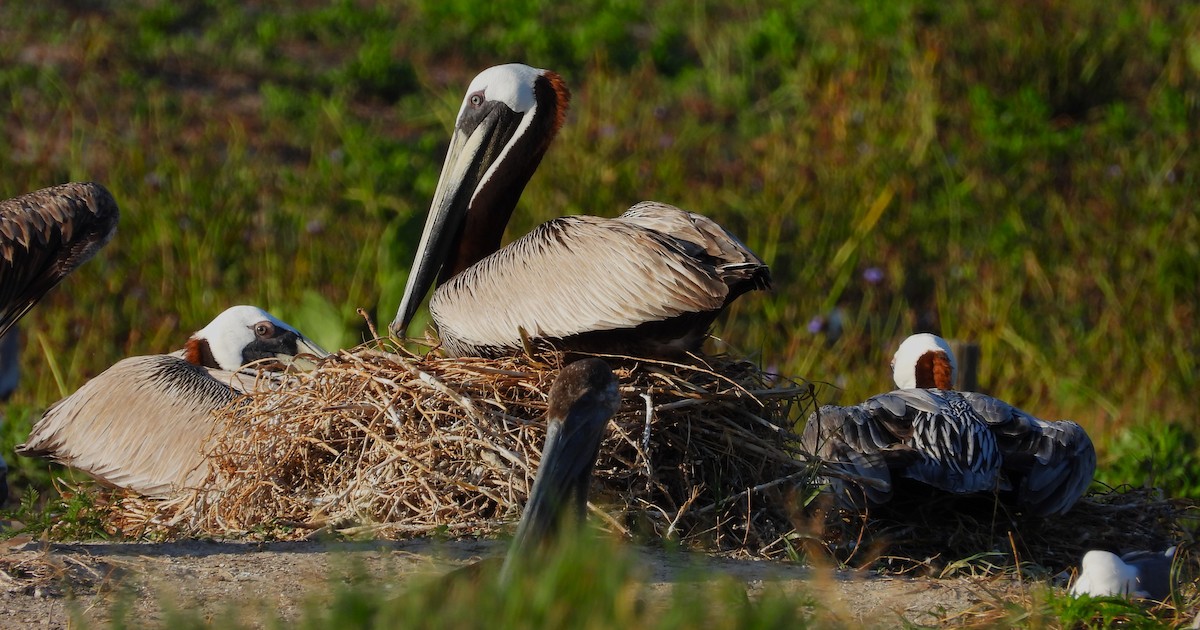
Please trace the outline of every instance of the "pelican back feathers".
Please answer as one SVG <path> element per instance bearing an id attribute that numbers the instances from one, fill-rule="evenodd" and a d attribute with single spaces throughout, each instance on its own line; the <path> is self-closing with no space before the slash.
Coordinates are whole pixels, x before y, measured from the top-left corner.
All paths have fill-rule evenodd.
<path id="1" fill-rule="evenodd" d="M 555 345 L 567 349 L 676 355 L 698 348 L 713 320 L 730 301 L 748 290 L 770 286 L 768 267 L 746 247 L 712 220 L 663 203 L 643 202 L 616 219 L 576 216 L 553 219 L 459 274 L 436 290 L 429 306 L 447 352 L 453 356 L 510 354 L 521 348 L 521 330 L 534 338 L 555 340 Z"/>
<path id="2" fill-rule="evenodd" d="M 151 355 L 125 358 L 83 385 L 79 390 L 52 406 L 34 427 L 25 443 L 17 447 L 18 455 L 46 457 L 82 471 L 110 485 L 130 489 L 147 496 L 167 496 L 183 488 L 198 486 L 209 473 L 204 455 L 216 423 L 213 412 L 232 403 L 239 391 L 212 375 L 230 375 L 226 372 L 212 371 L 171 355 Z"/>

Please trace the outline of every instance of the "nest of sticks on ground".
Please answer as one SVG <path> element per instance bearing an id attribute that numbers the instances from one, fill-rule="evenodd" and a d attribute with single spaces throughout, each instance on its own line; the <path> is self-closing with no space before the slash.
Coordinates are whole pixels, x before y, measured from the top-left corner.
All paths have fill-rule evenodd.
<path id="1" fill-rule="evenodd" d="M 209 456 L 213 471 L 204 487 L 165 502 L 122 495 L 107 503 L 109 525 L 125 534 L 171 537 L 265 535 L 277 538 L 303 538 L 315 530 L 396 538 L 429 535 L 487 535 L 512 526 L 519 517 L 536 472 L 545 431 L 546 396 L 564 358 L 556 354 L 499 359 L 451 358 L 412 354 L 383 340 L 334 355 L 281 391 L 253 391 L 219 414 L 225 423 Z M 796 456 L 793 426 L 811 407 L 811 387 L 791 381 L 776 381 L 749 362 L 711 356 L 688 364 L 605 356 L 619 378 L 622 404 L 601 447 L 592 488 L 593 519 L 624 535 L 669 537 L 708 548 L 755 550 L 775 546 L 790 529 L 788 495 L 814 481 L 815 468 Z"/>
<path id="2" fill-rule="evenodd" d="M 944 577 L 959 575 L 987 575 L 1011 572 L 1017 566 L 1054 575 L 1077 568 L 1084 553 L 1095 548 L 1119 553 L 1134 551 L 1162 551 L 1173 545 L 1190 545 L 1200 524 L 1200 505 L 1188 500 L 1167 498 L 1157 489 L 1123 487 L 1118 489 L 1106 488 L 1083 497 L 1066 515 L 1042 518 L 1026 517 L 1012 512 L 1010 507 L 989 496 L 958 496 L 922 490 L 905 499 L 898 495 L 891 503 L 858 513 L 828 507 L 809 527 L 819 533 L 809 537 L 809 545 L 821 548 L 814 552 L 830 555 L 842 563 L 858 567 L 870 566 L 894 573 L 915 573 Z M 1200 576 L 1200 554 L 1188 554 L 1183 571 L 1194 579 Z"/>

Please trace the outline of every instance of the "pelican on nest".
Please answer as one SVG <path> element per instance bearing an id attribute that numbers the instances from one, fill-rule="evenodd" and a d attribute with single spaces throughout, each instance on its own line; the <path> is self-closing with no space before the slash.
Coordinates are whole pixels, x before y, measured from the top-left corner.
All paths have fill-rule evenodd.
<path id="1" fill-rule="evenodd" d="M 770 273 L 763 261 L 720 225 L 703 216 L 658 202 L 641 202 L 619 217 L 568 216 L 548 221 L 502 249 L 499 240 L 522 192 L 564 121 L 570 95 L 559 74 L 518 63 L 487 68 L 471 82 L 459 111 L 445 162 L 392 332 L 402 337 L 433 282 L 439 284 L 428 306 L 445 351 L 452 356 L 500 356 L 521 352 L 526 338 L 561 349 L 675 357 L 699 349 L 712 322 L 729 303 L 747 291 L 770 287 Z"/>
<path id="2" fill-rule="evenodd" d="M 44 457 L 82 471 L 104 483 L 150 497 L 170 497 L 185 489 L 198 487 L 209 475 L 206 454 L 218 425 L 214 412 L 231 404 L 238 395 L 254 387 L 261 370 L 278 371 L 302 355 L 320 358 L 328 354 L 291 326 L 259 308 L 245 305 L 229 308 L 188 339 L 184 349 L 173 354 L 138 356 L 121 360 L 48 409 L 32 429 L 25 443 L 17 447 L 18 455 Z"/>
<path id="3" fill-rule="evenodd" d="M 1001 499 L 1011 499 L 1021 511 L 1036 516 L 1062 515 L 1070 510 L 1090 485 L 1096 465 L 1096 453 L 1088 434 L 1074 421 L 1043 421 L 1005 402 L 983 394 L 950 390 L 956 370 L 955 358 L 946 341 L 932 334 L 915 334 L 904 341 L 895 354 L 893 368 L 897 390 L 872 397 L 860 405 L 842 407 L 827 405 L 810 415 L 802 436 L 802 447 L 835 469 L 863 478 L 861 494 L 836 477 L 830 481 L 843 506 L 861 507 L 861 496 L 875 506 L 891 500 L 896 478 L 907 478 L 956 495 L 1000 490 Z"/>

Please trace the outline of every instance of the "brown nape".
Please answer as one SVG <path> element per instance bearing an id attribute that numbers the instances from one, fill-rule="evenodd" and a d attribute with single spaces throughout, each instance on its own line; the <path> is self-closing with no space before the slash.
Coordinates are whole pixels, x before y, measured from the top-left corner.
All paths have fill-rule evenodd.
<path id="1" fill-rule="evenodd" d="M 926 389 L 930 388 L 949 389 L 953 387 L 951 366 L 948 356 L 943 352 L 935 352 L 931 351 L 924 354 L 917 360 L 914 373 L 917 387 Z"/>
<path id="2" fill-rule="evenodd" d="M 541 78 L 544 79 L 551 89 L 556 104 L 553 125 L 553 132 L 548 135 L 546 142 L 548 144 L 549 142 L 563 125 L 570 100 L 570 92 L 565 83 L 560 75 L 552 71 L 546 71 Z M 536 94 L 540 102 L 542 94 Z"/>
<path id="3" fill-rule="evenodd" d="M 210 345 L 206 340 L 193 337 L 188 340 L 185 346 L 185 360 L 190 363 L 212 369 L 219 369 L 220 367 L 217 362 L 211 351 Z"/>

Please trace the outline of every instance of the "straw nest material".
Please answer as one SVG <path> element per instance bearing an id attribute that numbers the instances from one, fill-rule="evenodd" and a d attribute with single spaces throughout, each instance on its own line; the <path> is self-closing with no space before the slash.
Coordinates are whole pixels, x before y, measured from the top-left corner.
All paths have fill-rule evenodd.
<path id="1" fill-rule="evenodd" d="M 1167 498 L 1157 489 L 1125 488 L 1100 490 L 1084 497 L 1065 515 L 1045 518 L 1023 517 L 989 496 L 958 496 L 920 492 L 859 515 L 831 509 L 820 520 L 819 535 L 808 538 L 825 553 L 850 566 L 870 566 L 898 573 L 918 572 L 943 577 L 963 573 L 972 574 L 1006 572 L 1017 566 L 1039 567 L 1052 574 L 1077 567 L 1084 553 L 1094 548 L 1123 553 L 1138 550 L 1164 550 L 1171 545 L 1190 544 L 1200 523 L 1200 507 L 1192 500 Z M 1188 561 L 1193 578 L 1200 575 L 1200 566 L 1195 555 Z"/>
<path id="2" fill-rule="evenodd" d="M 226 536 L 260 532 L 279 538 L 300 538 L 318 530 L 392 537 L 489 534 L 512 524 L 519 516 L 536 471 L 543 439 L 546 395 L 563 359 L 560 355 L 498 359 L 453 359 L 416 355 L 379 341 L 337 354 L 283 388 L 260 387 L 219 414 L 224 423 L 209 457 L 213 472 L 202 488 L 166 502 L 127 496 L 111 504 L 110 524 L 125 533 L 152 533 L 168 536 Z M 793 422 L 809 411 L 811 388 L 790 381 L 772 385 L 768 376 L 748 362 L 713 357 L 690 365 L 607 356 L 619 379 L 622 402 L 601 448 L 593 488 L 593 515 L 623 534 L 669 536 L 718 548 L 757 548 L 773 543 L 791 529 L 783 495 L 813 479 L 814 471 L 794 452 Z"/>
<path id="3" fill-rule="evenodd" d="M 1199 520 L 1196 503 L 1166 498 L 1151 490 L 1126 489 L 1089 495 L 1065 516 L 1043 519 L 1021 518 L 991 498 L 898 492 L 893 502 L 860 515 L 839 511 L 815 500 L 817 475 L 831 475 L 798 449 L 793 426 L 811 410 L 814 389 L 806 383 L 777 382 L 750 363 L 719 356 L 682 364 L 607 356 L 621 383 L 622 403 L 601 449 L 592 490 L 593 520 L 623 535 L 673 538 L 706 549 L 742 550 L 768 557 L 794 557 L 799 547 L 811 558 L 831 557 L 840 564 L 937 575 L 1002 571 L 1030 563 L 1054 572 L 1075 566 L 1087 549 L 1155 549 L 1190 540 Z M 296 539 L 321 531 L 395 538 L 429 535 L 492 535 L 516 523 L 537 469 L 544 432 L 545 397 L 564 357 L 560 355 L 498 359 L 454 359 L 416 355 L 378 341 L 330 357 L 314 372 L 298 375 L 284 389 L 263 386 L 219 413 L 225 424 L 210 455 L 212 473 L 203 487 L 166 502 L 128 495 L 100 496 L 95 503 L 112 533 L 168 537 L 249 536 Z"/>

